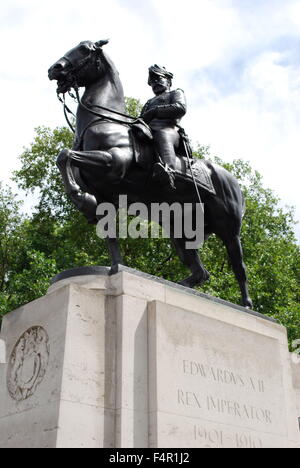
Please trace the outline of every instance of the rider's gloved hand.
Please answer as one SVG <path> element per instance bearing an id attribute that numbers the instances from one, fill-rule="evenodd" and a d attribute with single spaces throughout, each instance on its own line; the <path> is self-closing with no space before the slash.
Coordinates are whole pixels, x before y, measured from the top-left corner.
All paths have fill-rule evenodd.
<path id="1" fill-rule="evenodd" d="M 143 120 L 147 123 L 151 122 L 151 120 L 153 120 L 156 116 L 156 109 L 151 109 L 147 111 L 141 116 Z"/>

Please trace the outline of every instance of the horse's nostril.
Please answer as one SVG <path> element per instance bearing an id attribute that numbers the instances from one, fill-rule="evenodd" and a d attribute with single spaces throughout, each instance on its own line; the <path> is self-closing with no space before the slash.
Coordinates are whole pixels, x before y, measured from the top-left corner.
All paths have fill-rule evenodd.
<path id="1" fill-rule="evenodd" d="M 58 79 L 58 77 L 65 73 L 66 65 L 67 65 L 65 61 L 63 60 L 59 60 L 53 65 L 52 65 L 48 71 L 48 75 L 50 79 Z"/>

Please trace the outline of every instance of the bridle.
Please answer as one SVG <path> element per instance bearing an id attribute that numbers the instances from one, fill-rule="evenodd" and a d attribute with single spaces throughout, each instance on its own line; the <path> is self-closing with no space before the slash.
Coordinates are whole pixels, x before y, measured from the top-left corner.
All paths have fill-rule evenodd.
<path id="1" fill-rule="evenodd" d="M 89 55 L 75 65 L 68 56 L 61 57 L 71 65 L 72 69 L 67 76 L 70 76 L 70 85 L 68 93 L 73 100 L 82 108 L 102 120 L 106 120 L 130 126 L 139 123 L 146 125 L 143 120 L 114 110 L 100 105 L 94 105 L 93 107 L 130 120 L 131 121 L 126 121 L 119 118 L 108 115 L 95 110 L 83 102 L 79 94 L 79 87 L 77 83 L 76 75 L 88 64 L 92 56 L 92 54 L 96 52 L 96 65 L 99 70 L 100 66 L 100 60 L 102 49 L 100 48 L 94 48 L 96 49 L 91 49 Z M 72 132 L 75 133 L 75 129 L 69 119 L 68 114 L 72 115 L 76 119 L 75 115 L 66 104 L 65 97 L 66 92 L 61 93 L 57 92 L 58 100 L 62 103 L 65 117 L 68 124 Z M 73 88 L 75 92 L 75 97 L 71 90 Z"/>

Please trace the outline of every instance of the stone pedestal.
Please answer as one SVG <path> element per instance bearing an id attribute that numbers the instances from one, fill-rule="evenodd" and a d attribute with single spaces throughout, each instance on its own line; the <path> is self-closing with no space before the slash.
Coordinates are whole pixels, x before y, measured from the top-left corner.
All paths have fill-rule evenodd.
<path id="1" fill-rule="evenodd" d="M 143 447 L 300 447 L 295 379 L 298 369 L 292 370 L 285 329 L 268 318 L 226 302 L 123 267 L 110 277 L 107 269 L 89 270 L 81 269 L 58 277 L 46 296 L 4 316 L 0 338 L 6 342 L 7 364 L 0 364 L 0 448 L 44 448 Z"/>
<path id="2" fill-rule="evenodd" d="M 292 363 L 293 385 L 296 396 L 296 406 L 297 416 L 299 424 L 299 432 L 300 430 L 300 356 L 298 355 L 297 357 L 293 356 L 292 358 L 294 362 L 292 362 Z"/>

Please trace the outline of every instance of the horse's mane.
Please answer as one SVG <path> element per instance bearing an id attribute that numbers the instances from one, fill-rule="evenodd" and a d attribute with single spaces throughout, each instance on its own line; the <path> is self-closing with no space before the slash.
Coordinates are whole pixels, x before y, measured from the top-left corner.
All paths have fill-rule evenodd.
<path id="1" fill-rule="evenodd" d="M 115 88 L 123 93 L 123 88 L 119 75 L 119 73 L 110 57 L 102 50 L 102 55 L 103 61 L 105 64 L 106 73 L 110 75 L 111 81 Z"/>

